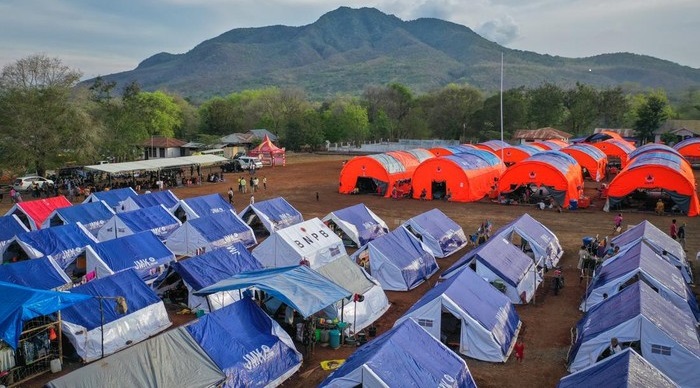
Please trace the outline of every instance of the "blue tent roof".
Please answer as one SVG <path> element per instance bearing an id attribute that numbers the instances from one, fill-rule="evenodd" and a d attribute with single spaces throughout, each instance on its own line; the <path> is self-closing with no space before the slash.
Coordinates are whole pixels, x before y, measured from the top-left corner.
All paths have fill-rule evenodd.
<path id="1" fill-rule="evenodd" d="M 644 282 L 636 282 L 621 291 L 595 306 L 577 323 L 577 339 L 571 350 L 572 355 L 576 354 L 581 344 L 589 339 L 594 338 L 606 331 L 640 315 L 651 321 L 657 327 L 672 339 L 700 358 L 700 345 L 697 334 L 689 337 L 688 333 L 696 333 L 695 327 L 696 321 L 689 308 L 685 311 L 681 310 L 656 292 Z"/>
<path id="2" fill-rule="evenodd" d="M 20 285 L 37 289 L 49 290 L 61 287 L 71 282 L 67 276 L 53 260 L 47 257 L 43 257 L 36 259 L 26 260 L 6 265 L 0 265 L 0 281 Z"/>
<path id="3" fill-rule="evenodd" d="M 696 137 L 692 137 L 684 140 L 674 145 L 673 147 L 675 150 L 679 150 L 684 147 L 688 145 L 699 143 L 700 143 L 700 138 Z"/>
<path id="4" fill-rule="evenodd" d="M 200 217 L 205 217 L 213 214 L 217 214 L 226 211 L 235 210 L 232 205 L 227 202 L 220 194 L 212 194 L 184 199 L 182 201 Z"/>
<path id="5" fill-rule="evenodd" d="M 172 267 L 183 279 L 186 283 L 196 291 L 228 278 L 239 273 L 263 269 L 263 267 L 242 244 L 238 242 L 231 246 L 217 249 L 211 251 L 188 259 L 173 263 Z"/>
<path id="6" fill-rule="evenodd" d="M 418 228 L 423 235 L 428 234 L 440 243 L 441 248 L 446 248 L 450 246 L 454 238 L 455 232 L 462 230 L 462 227 L 442 212 L 440 209 L 435 208 L 410 218 L 407 222 L 408 224 L 418 226 Z M 461 245 L 466 241 L 455 241 L 456 245 Z"/>
<path id="7" fill-rule="evenodd" d="M 464 152 L 460 153 L 454 154 L 441 157 L 442 159 L 446 159 L 451 161 L 457 165 L 464 170 L 476 170 L 491 166 L 488 160 L 468 152 Z M 481 150 L 483 152 L 489 152 L 485 151 Z"/>
<path id="8" fill-rule="evenodd" d="M 594 364 L 590 367 L 561 379 L 556 388 L 606 387 L 638 387 L 673 388 L 679 386 L 629 347 L 621 352 Z"/>
<path id="9" fill-rule="evenodd" d="M 421 148 L 417 148 L 404 151 L 412 155 L 417 159 L 420 164 L 424 161 L 436 157 L 433 153 L 428 150 Z"/>
<path id="10" fill-rule="evenodd" d="M 161 301 L 154 291 L 141 280 L 135 271 L 128 270 L 103 278 L 94 280 L 85 284 L 71 289 L 69 294 L 108 297 L 116 297 L 121 296 L 125 298 L 128 308 L 128 313 L 134 312 Z M 62 311 L 62 319 L 68 322 L 82 326 L 89 330 L 100 327 L 102 323 L 100 309 L 100 299 L 91 298 L 81 303 L 77 304 Z M 112 299 L 102 299 L 102 304 L 105 324 L 119 319 L 124 316 L 116 312 L 116 301 Z"/>
<path id="11" fill-rule="evenodd" d="M 208 314 L 185 328 L 227 376 L 226 386 L 241 387 L 265 386 L 283 376 L 302 362 L 302 357 L 292 345 L 284 342 L 275 333 L 282 330 L 250 298 L 246 298 Z M 262 355 L 257 357 L 250 355 Z"/>
<path id="12" fill-rule="evenodd" d="M 114 272 L 119 272 L 127 269 L 138 268 L 138 272 L 142 279 L 146 280 L 154 277 L 155 275 L 150 274 L 150 268 L 168 263 L 175 260 L 174 254 L 150 231 L 146 231 L 114 239 L 92 244 L 91 247 L 102 261 Z"/>
<path id="13" fill-rule="evenodd" d="M 333 386 L 334 380 L 346 379 L 359 368 L 365 367 L 371 369 L 372 373 L 388 387 L 437 387 L 441 386 L 464 387 L 477 387 L 464 361 L 457 355 L 436 340 L 413 320 L 408 319 L 387 332 L 359 348 L 347 359 L 343 365 L 324 380 L 320 386 Z M 359 383 L 353 379 L 346 386 L 353 386 Z M 449 382 L 443 381 L 447 377 Z"/>
<path id="14" fill-rule="evenodd" d="M 531 156 L 533 155 L 544 151 L 538 147 L 531 145 L 523 144 L 521 144 L 514 147 L 521 150 L 527 153 Z"/>
<path id="15" fill-rule="evenodd" d="M 510 147 L 510 144 L 500 140 L 490 140 L 479 143 L 480 144 L 487 146 L 492 149 L 496 151 L 506 147 Z"/>
<path id="16" fill-rule="evenodd" d="M 0 249 L 2 249 L 4 243 L 12 239 L 19 234 L 28 232 L 28 230 L 20 220 L 14 215 L 0 216 Z"/>
<path id="17" fill-rule="evenodd" d="M 655 153 L 670 153 L 682 157 L 679 152 L 675 149 L 663 144 L 654 143 L 650 143 L 641 146 L 629 153 L 628 158 L 630 161 L 640 155 L 652 152 Z"/>
<path id="18" fill-rule="evenodd" d="M 23 329 L 23 322 L 40 316 L 52 314 L 57 311 L 65 309 L 74 304 L 91 298 L 85 295 L 79 295 L 61 292 L 34 289 L 4 282 L 0 282 L 0 338 L 13 348 L 17 348 L 19 338 Z"/>
<path id="19" fill-rule="evenodd" d="M 642 239 L 650 244 L 658 255 L 664 250 L 672 256 L 679 260 L 685 258 L 685 253 L 681 245 L 667 234 L 662 231 L 645 219 L 639 224 L 627 230 L 623 233 L 612 238 L 611 242 L 621 247 L 631 244 L 640 239 Z"/>
<path id="20" fill-rule="evenodd" d="M 663 166 L 680 171 L 682 167 L 681 166 L 688 163 L 683 157 L 678 154 L 662 151 L 648 151 L 650 152 L 643 153 L 630 160 L 628 164 L 625 168 L 625 171 L 650 165 L 658 165 Z"/>
<path id="21" fill-rule="evenodd" d="M 358 231 L 358 235 L 360 246 L 362 246 L 380 236 L 389 232 L 389 230 L 379 223 L 377 221 L 368 210 L 368 208 L 362 203 L 360 203 L 355 205 L 334 211 L 333 214 L 340 219 L 355 226 Z"/>
<path id="22" fill-rule="evenodd" d="M 250 206 L 252 206 L 259 212 L 263 214 L 277 226 L 277 229 L 281 229 L 293 225 L 303 222 L 303 215 L 282 197 L 278 197 L 267 200 L 258 202 Z"/>
<path id="23" fill-rule="evenodd" d="M 602 160 L 607 158 L 606 154 L 598 148 L 587 144 L 573 144 L 566 147 L 568 149 L 577 150 L 590 156 L 596 160 Z"/>
<path id="24" fill-rule="evenodd" d="M 401 162 L 392 156 L 388 154 L 376 154 L 366 156 L 366 157 L 374 159 L 384 167 L 388 174 L 394 174 L 401 173 L 405 172 L 405 167 L 402 162 Z"/>
<path id="25" fill-rule="evenodd" d="M 488 163 L 488 165 L 495 166 L 501 165 L 502 163 L 501 159 L 496 155 L 492 152 L 481 149 L 475 148 L 466 148 L 454 155 L 463 157 L 469 155 L 480 158 Z"/>
<path id="26" fill-rule="evenodd" d="M 395 266 L 399 268 L 409 289 L 414 285 L 422 281 L 436 271 L 438 268 L 434 258 L 431 253 L 423 249 L 422 243 L 404 227 L 399 227 L 393 231 L 376 239 L 369 243 L 373 248 L 383 253 Z M 422 259 L 423 266 L 415 266 L 419 258 Z"/>
<path id="27" fill-rule="evenodd" d="M 64 269 L 73 262 L 76 256 L 87 246 L 96 241 L 83 229 L 76 224 L 65 225 L 24 233 L 17 236 L 18 240 L 46 256 L 50 256 Z"/>
<path id="28" fill-rule="evenodd" d="M 256 242 L 255 237 L 250 227 L 239 218 L 236 214 L 231 211 L 215 214 L 207 217 L 189 220 L 186 222 L 198 231 L 210 241 L 217 241 L 232 235 L 236 235 L 238 241 L 242 242 L 247 247 L 254 245 Z"/>
<path id="29" fill-rule="evenodd" d="M 67 224 L 79 222 L 90 231 L 97 230 L 108 220 L 114 216 L 114 213 L 104 202 L 99 201 L 95 202 L 85 203 L 57 209 L 53 212 L 57 215 Z M 50 221 L 54 216 L 50 216 L 45 223 Z"/>
<path id="30" fill-rule="evenodd" d="M 578 162 L 574 158 L 567 154 L 560 151 L 542 151 L 531 156 L 524 160 L 529 161 L 539 161 L 547 163 L 553 166 L 562 172 L 562 174 L 566 176 L 571 168 L 580 168 Z"/>
<path id="31" fill-rule="evenodd" d="M 93 192 L 87 200 L 86 198 L 86 202 L 99 201 L 103 201 L 113 208 L 117 208 L 123 201 L 129 198 L 139 196 L 131 187 L 127 187 L 129 188 L 114 189 L 106 191 Z"/>
<path id="32" fill-rule="evenodd" d="M 412 311 L 416 310 L 443 294 L 447 295 L 454 302 L 465 312 L 481 324 L 487 331 L 491 332 L 495 340 L 500 344 L 502 352 L 506 354 L 517 330 L 520 320 L 515 308 L 508 297 L 483 279 L 469 268 L 464 268 L 456 275 L 451 277 L 432 288 L 407 311 L 403 316 L 410 315 Z"/>
<path id="33" fill-rule="evenodd" d="M 142 208 L 153 207 L 153 206 L 164 205 L 167 209 L 171 209 L 178 203 L 179 199 L 169 190 L 163 191 L 157 191 L 132 197 L 132 201 Z"/>
<path id="34" fill-rule="evenodd" d="M 533 264 L 532 259 L 512 244 L 500 236 L 494 236 L 485 243 L 470 251 L 457 261 L 443 273 L 443 277 L 471 264 L 472 260 L 478 260 L 506 282 L 516 288 L 520 282 L 525 276 Z"/>
<path id="35" fill-rule="evenodd" d="M 153 207 L 148 207 L 116 214 L 116 217 L 122 221 L 133 233 L 166 227 L 175 226 L 179 225 L 178 220 L 162 206 L 151 206 Z"/>
<path id="36" fill-rule="evenodd" d="M 305 266 L 291 266 L 287 267 L 273 268 L 238 274 L 198 291 L 194 295 L 206 295 L 218 292 L 240 289 L 254 286 L 262 290 L 298 311 L 302 316 L 307 317 L 344 298 L 351 296 L 350 292 L 332 282 L 318 273 Z"/>

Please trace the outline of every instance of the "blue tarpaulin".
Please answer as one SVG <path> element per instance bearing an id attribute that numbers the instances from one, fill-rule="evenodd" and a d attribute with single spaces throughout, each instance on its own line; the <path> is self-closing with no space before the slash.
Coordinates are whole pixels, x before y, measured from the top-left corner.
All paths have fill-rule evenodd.
<path id="1" fill-rule="evenodd" d="M 241 243 L 236 243 L 230 246 L 213 250 L 204 254 L 192 257 L 172 264 L 173 268 L 193 290 L 197 291 L 221 281 L 239 273 L 263 269 L 263 267 Z"/>
<path id="2" fill-rule="evenodd" d="M 357 247 L 361 247 L 380 236 L 389 233 L 388 225 L 362 203 L 361 203 L 355 205 L 331 212 L 330 214 L 323 218 L 323 222 L 333 222 L 352 240 Z"/>
<path id="3" fill-rule="evenodd" d="M 20 220 L 17 216 L 13 214 L 13 215 L 0 216 L 0 252 L 4 250 L 5 245 L 9 243 L 15 236 L 19 234 L 28 232 L 29 231 Z"/>
<path id="4" fill-rule="evenodd" d="M 206 295 L 218 292 L 247 288 L 253 286 L 276 298 L 294 309 L 304 317 L 308 317 L 330 305 L 344 298 L 350 297 L 351 293 L 327 279 L 318 273 L 305 266 L 292 266 L 288 267 L 273 268 L 239 274 L 196 292 L 195 295 Z"/>
<path id="5" fill-rule="evenodd" d="M 0 282 L 0 338 L 13 348 L 17 348 L 19 338 L 22 331 L 23 322 L 40 316 L 52 314 L 57 311 L 65 309 L 77 303 L 90 299 L 91 297 L 87 295 L 74 294 L 62 292 L 39 290 L 3 282 Z"/>
<path id="6" fill-rule="evenodd" d="M 179 201 L 179 200 L 169 189 L 164 191 L 157 191 L 141 195 L 131 197 L 123 201 L 123 207 L 126 211 L 140 209 L 162 205 L 168 210 L 175 208 Z"/>
<path id="7" fill-rule="evenodd" d="M 150 230 L 163 241 L 166 237 L 182 224 L 164 207 L 160 205 L 116 214 L 102 227 L 98 233 L 98 240 L 104 241 L 125 236 L 136 233 Z"/>
<path id="8" fill-rule="evenodd" d="M 192 219 L 187 221 L 170 235 L 166 242 L 171 251 L 178 255 L 183 255 L 194 256 L 209 250 L 224 247 L 240 242 L 247 247 L 253 246 L 257 243 L 252 229 L 239 218 L 236 214 L 231 211 L 226 211 L 221 213 L 211 215 L 207 217 Z"/>
<path id="9" fill-rule="evenodd" d="M 96 236 L 100 228 L 110 219 L 114 216 L 114 212 L 105 202 L 99 201 L 86 203 L 57 209 L 44 221 L 42 228 L 80 222 L 92 235 Z"/>
<path id="10" fill-rule="evenodd" d="M 15 263 L 0 266 L 0 281 L 43 290 L 51 290 L 65 286 L 72 282 L 54 260 L 46 257 L 36 259 L 26 260 Z"/>
<path id="11" fill-rule="evenodd" d="M 278 385 L 296 371 L 300 367 L 302 360 L 301 354 L 295 349 L 292 341 L 288 334 L 250 299 L 246 298 L 206 315 L 185 328 L 227 376 L 225 387 L 262 387 Z"/>
<path id="12" fill-rule="evenodd" d="M 122 202 L 129 198 L 138 196 L 134 189 L 130 187 L 126 188 L 116 189 L 105 191 L 101 191 L 92 193 L 83 203 L 86 203 L 98 201 L 105 201 L 114 211 L 123 210 L 121 208 Z"/>
<path id="13" fill-rule="evenodd" d="M 252 221 L 251 217 L 257 216 L 265 227 L 269 233 L 303 222 L 303 215 L 282 197 L 278 197 L 267 200 L 258 202 L 245 208 L 239 215 L 247 224 L 251 225 Z"/>
<path id="14" fill-rule="evenodd" d="M 227 211 L 235 211 L 234 207 L 230 204 L 219 194 L 212 194 L 184 199 L 180 200 L 179 208 L 183 211 L 187 219 L 205 217 Z M 176 209 L 176 216 L 180 217 Z"/>
<path id="15" fill-rule="evenodd" d="M 515 288 L 526 276 L 528 271 L 532 270 L 532 260 L 516 247 L 500 237 L 494 237 L 466 254 L 445 271 L 442 276 L 446 278 L 451 276 L 463 268 L 469 265 L 475 260 L 477 260 L 484 264 L 503 280 Z"/>
<path id="16" fill-rule="evenodd" d="M 161 301 L 152 289 L 145 285 L 133 270 L 125 271 L 75 287 L 70 290 L 70 294 L 91 296 L 88 300 L 63 310 L 62 315 L 64 321 L 79 325 L 89 330 L 96 328 L 124 317 L 125 316 L 116 311 L 116 301 L 112 299 L 106 299 L 102 300 L 103 307 L 104 321 L 101 320 L 100 301 L 92 296 L 109 297 L 113 298 L 119 296 L 124 297 L 127 302 L 129 314 Z"/>
<path id="17" fill-rule="evenodd" d="M 88 272 L 97 269 L 97 277 L 106 277 L 112 272 L 118 272 L 132 268 L 137 270 L 140 277 L 145 281 L 156 278 L 158 274 L 154 273 L 153 269 L 171 262 L 175 261 L 175 256 L 152 232 L 146 231 L 94 244 L 88 250 L 86 259 L 87 263 L 86 267 Z"/>
<path id="18" fill-rule="evenodd" d="M 68 224 L 66 225 L 48 228 L 17 235 L 17 241 L 30 258 L 37 258 L 43 256 L 50 256 L 64 269 L 68 267 L 75 259 L 77 256 L 83 252 L 85 247 L 96 242 L 93 236 L 78 224 Z"/>
<path id="19" fill-rule="evenodd" d="M 396 323 L 411 317 L 415 319 L 429 319 L 435 322 L 439 322 L 443 311 L 447 310 L 462 322 L 464 326 L 460 334 L 460 351 L 470 357 L 486 361 L 501 362 L 506 361 L 520 328 L 520 319 L 514 307 L 509 298 L 479 276 L 469 268 L 464 268 L 456 275 L 438 284 L 431 289 L 408 310 Z M 440 325 L 435 324 L 431 327 L 424 328 L 435 337 L 440 339 L 441 331 Z"/>
<path id="20" fill-rule="evenodd" d="M 415 321 L 409 319 L 356 350 L 341 366 L 321 383 L 320 387 L 373 387 L 377 386 L 396 387 L 477 387 L 464 360 L 421 328 Z"/>
<path id="21" fill-rule="evenodd" d="M 672 388 L 678 387 L 678 385 L 642 357 L 631 348 L 627 348 L 621 352 L 603 360 L 587 368 L 561 379 L 556 388 L 606 387 L 639 387 Z"/>
<path id="22" fill-rule="evenodd" d="M 462 227 L 438 209 L 432 209 L 409 219 L 403 224 L 426 245 L 427 245 L 435 257 L 443 258 L 450 255 L 467 245 L 468 241 Z"/>

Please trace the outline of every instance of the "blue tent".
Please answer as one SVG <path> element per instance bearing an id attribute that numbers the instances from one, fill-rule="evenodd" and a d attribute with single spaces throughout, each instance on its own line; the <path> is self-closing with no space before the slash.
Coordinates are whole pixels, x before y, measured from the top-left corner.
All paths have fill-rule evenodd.
<path id="1" fill-rule="evenodd" d="M 47 218 L 42 225 L 42 229 L 55 226 L 80 222 L 93 236 L 97 236 L 98 232 L 106 222 L 114 216 L 114 212 L 104 201 L 97 201 L 86 203 L 57 209 L 52 212 Z"/>
<path id="2" fill-rule="evenodd" d="M 505 293 L 514 304 L 529 303 L 542 279 L 530 257 L 501 236 L 494 236 L 485 243 L 467 253 L 442 274 L 443 279 L 456 275 L 463 268 L 467 266 L 473 266 L 477 274 L 490 282 L 502 282 L 506 289 Z"/>
<path id="3" fill-rule="evenodd" d="M 685 283 L 681 272 L 672 264 L 662 258 L 643 240 L 639 240 L 635 243 L 628 245 L 615 256 L 605 261 L 603 266 L 598 268 L 582 302 L 580 307 L 582 311 L 586 311 L 604 300 L 606 295 L 611 297 L 633 281 L 641 280 L 652 286 L 665 298 L 680 308 L 690 307 L 696 318 L 700 318 L 700 312 L 695 295 Z"/>
<path id="4" fill-rule="evenodd" d="M 33 231 L 18 235 L 15 239 L 15 241 L 28 257 L 32 259 L 44 256 L 50 256 L 58 263 L 61 268 L 66 269 L 84 250 L 86 246 L 96 242 L 95 238 L 79 224 L 68 224 L 66 225 Z"/>
<path id="5" fill-rule="evenodd" d="M 576 372 L 593 364 L 602 356 L 609 345 L 611 338 L 617 338 L 621 344 L 636 343 L 645 359 L 672 379 L 681 386 L 696 386 L 700 378 L 700 368 L 689 368 L 688 365 L 700 365 L 700 346 L 696 326 L 697 322 L 689 308 L 680 309 L 660 295 L 644 282 L 636 282 L 593 308 L 577 323 L 574 343 L 569 352 L 569 371 Z"/>
<path id="6" fill-rule="evenodd" d="M 258 233 L 269 234 L 304 221 L 302 214 L 290 204 L 283 197 L 278 197 L 267 200 L 258 202 L 248 206 L 240 212 L 239 216 Z M 257 225 L 263 226 L 264 230 L 255 226 Z"/>
<path id="7" fill-rule="evenodd" d="M 167 209 L 171 211 L 175 209 L 179 203 L 179 199 L 169 190 L 157 191 L 127 198 L 122 202 L 121 211 L 129 211 L 162 205 Z"/>
<path id="8" fill-rule="evenodd" d="M 498 229 L 492 236 L 501 236 L 512 243 L 520 239 L 520 248 L 524 251 L 532 254 L 534 261 L 540 266 L 547 266 L 548 269 L 558 265 L 558 262 L 564 252 L 562 247 L 556 235 L 548 228 L 527 213 Z"/>
<path id="9" fill-rule="evenodd" d="M 34 289 L 9 283 L 0 282 L 0 339 L 16 350 L 23 327 L 23 322 L 40 316 L 52 314 L 57 311 L 65 309 L 77 303 L 90 299 L 90 296 L 73 294 L 62 292 Z"/>
<path id="10" fill-rule="evenodd" d="M 232 205 L 227 202 L 220 194 L 212 194 L 184 199 L 180 200 L 174 211 L 175 216 L 183 222 L 190 219 L 198 218 L 220 213 L 227 211 L 235 211 Z"/>
<path id="11" fill-rule="evenodd" d="M 301 367 L 302 356 L 295 348 L 292 340 L 287 333 L 249 298 L 245 298 L 239 301 L 205 316 L 185 328 L 217 365 L 228 376 L 223 387 L 263 387 L 279 385 L 297 371 Z"/>
<path id="12" fill-rule="evenodd" d="M 12 214 L 7 216 L 0 216 L 0 252 L 4 252 L 6 246 L 13 240 L 16 235 L 28 232 L 29 231 L 27 228 L 16 215 Z"/>
<path id="13" fill-rule="evenodd" d="M 175 256 L 152 232 L 147 231 L 93 244 L 86 249 L 86 272 L 95 271 L 94 275 L 99 279 L 129 269 L 135 269 L 143 281 L 150 284 L 160 276 L 165 266 L 175 261 Z"/>
<path id="14" fill-rule="evenodd" d="M 464 360 L 426 332 L 414 321 L 409 319 L 356 350 L 341 366 L 321 383 L 320 387 L 348 388 L 360 386 L 367 387 L 477 387 Z"/>
<path id="15" fill-rule="evenodd" d="M 253 246 L 257 243 L 252 229 L 246 224 L 232 211 L 226 211 L 206 217 L 193 219 L 187 221 L 169 235 L 166 244 L 176 255 L 182 255 L 193 256 L 217 248 L 229 246 L 239 241 L 247 247 Z"/>
<path id="16" fill-rule="evenodd" d="M 457 335 L 460 353 L 480 360 L 494 362 L 505 362 L 511 353 L 521 325 L 519 317 L 509 298 L 479 276 L 469 268 L 465 268 L 456 275 L 440 283 L 430 290 L 420 299 L 400 318 L 396 322 L 395 326 L 407 319 L 413 319 L 418 322 L 425 323 L 422 327 L 438 340 L 442 340 L 443 328 L 448 332 L 444 334 L 451 343 L 450 335 Z M 451 333 L 442 322 L 442 314 L 446 311 L 453 315 L 460 322 Z"/>
<path id="17" fill-rule="evenodd" d="M 181 276 L 189 291 L 188 304 L 189 309 L 201 309 L 207 311 L 217 310 L 239 299 L 237 291 L 224 292 L 208 295 L 206 300 L 191 293 L 200 290 L 239 273 L 263 269 L 263 267 L 240 242 L 227 247 L 215 249 L 206 253 L 173 263 L 172 269 Z"/>
<path id="18" fill-rule="evenodd" d="M 403 225 L 425 244 L 426 244 L 435 257 L 440 258 L 447 257 L 467 245 L 468 240 L 461 226 L 456 223 L 441 211 L 436 208 L 423 213 L 409 219 Z"/>
<path id="19" fill-rule="evenodd" d="M 98 240 L 104 241 L 125 236 L 144 231 L 151 231 L 163 241 L 177 228 L 181 225 L 181 222 L 177 219 L 163 206 L 159 205 L 115 214 L 98 232 Z"/>
<path id="20" fill-rule="evenodd" d="M 82 359 L 87 362 L 101 357 L 102 338 L 104 338 L 104 351 L 105 355 L 111 354 L 133 343 L 139 342 L 163 330 L 171 325 L 163 303 L 151 288 L 147 287 L 134 270 L 125 271 L 72 288 L 69 294 L 78 295 L 87 295 L 91 298 L 66 309 L 62 312 L 64 332 L 71 342 Z M 124 297 L 128 308 L 126 314 L 119 314 L 115 297 Z M 100 329 L 104 328 L 104 337 Z"/>
<path id="21" fill-rule="evenodd" d="M 0 281 L 43 290 L 52 290 L 64 288 L 72 282 L 54 260 L 48 257 L 43 257 L 37 259 L 21 261 L 16 263 L 0 266 Z"/>
<path id="22" fill-rule="evenodd" d="M 692 283 L 693 276 L 692 271 L 687 262 L 685 251 L 681 245 L 667 234 L 659 229 L 648 221 L 645 220 L 619 235 L 612 238 L 610 242 L 621 247 L 621 249 L 640 240 L 647 242 L 652 249 L 657 253 L 680 269 L 687 283 Z M 664 250 L 668 255 L 663 255 Z"/>
<path id="23" fill-rule="evenodd" d="M 632 349 L 628 348 L 621 352 L 603 360 L 583 370 L 562 378 L 556 388 L 633 387 L 675 388 L 679 386 Z"/>
<path id="24" fill-rule="evenodd" d="M 122 204 L 125 200 L 129 198 L 139 196 L 134 189 L 130 187 L 126 187 L 128 188 L 115 189 L 104 191 L 95 192 L 86 198 L 83 203 L 87 203 L 99 201 L 103 201 L 107 203 L 114 211 L 120 211 L 124 210 L 121 208 Z"/>
<path id="25" fill-rule="evenodd" d="M 399 228 L 370 242 L 352 255 L 355 260 L 368 253 L 369 259 L 370 274 L 379 281 L 384 290 L 403 291 L 408 291 L 418 286 L 438 271 L 439 267 L 434 257 L 426 245 L 421 242 L 404 227 Z"/>
<path id="26" fill-rule="evenodd" d="M 238 274 L 198 291 L 194 295 L 206 295 L 222 291 L 236 290 L 251 287 L 256 287 L 293 308 L 303 316 L 308 317 L 315 313 L 344 298 L 351 296 L 350 292 L 332 282 L 318 273 L 305 266 L 292 266 L 288 267 L 273 268 Z"/>
<path id="27" fill-rule="evenodd" d="M 363 204 L 362 203 L 331 212 L 321 220 L 328 225 L 333 225 L 336 233 L 341 232 L 343 241 L 346 246 L 362 247 L 369 242 L 389 232 L 388 225 L 380 218 Z"/>

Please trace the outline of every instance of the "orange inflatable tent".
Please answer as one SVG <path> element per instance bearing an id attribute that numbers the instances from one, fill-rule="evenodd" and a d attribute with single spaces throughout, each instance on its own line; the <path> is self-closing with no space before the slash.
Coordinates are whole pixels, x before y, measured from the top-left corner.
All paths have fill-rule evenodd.
<path id="1" fill-rule="evenodd" d="M 600 142 L 589 143 L 607 155 L 609 165 L 615 164 L 619 164 L 621 168 L 624 168 L 628 162 L 630 153 L 635 150 L 635 146 L 623 140 L 617 139 L 611 139 Z"/>
<path id="2" fill-rule="evenodd" d="M 599 182 L 605 178 L 605 171 L 607 164 L 607 156 L 599 149 L 593 146 L 593 145 L 581 143 L 562 148 L 560 151 L 565 153 L 574 158 L 581 167 L 584 177 L 589 176 L 594 181 Z M 583 173 L 584 167 L 587 171 L 587 174 Z"/>
<path id="3" fill-rule="evenodd" d="M 557 139 L 552 139 L 548 140 L 544 140 L 536 141 L 532 143 L 527 144 L 532 145 L 538 146 L 546 150 L 559 150 L 568 146 L 569 144 L 561 140 Z"/>
<path id="4" fill-rule="evenodd" d="M 683 157 L 678 151 L 673 148 L 663 144 L 657 143 L 648 143 L 637 148 L 628 155 L 628 160 L 630 161 L 635 158 L 643 154 L 653 152 L 665 152 L 677 155 Z"/>
<path id="5" fill-rule="evenodd" d="M 696 164 L 694 165 L 700 164 L 700 138 L 688 138 L 674 145 L 673 148 L 679 152 L 691 165 Z"/>
<path id="6" fill-rule="evenodd" d="M 524 160 L 539 152 L 543 152 L 543 149 L 534 145 L 522 145 L 513 146 L 509 145 L 505 147 L 503 147 L 501 151 L 497 151 L 496 155 L 499 156 L 503 153 L 503 162 L 506 166 L 510 166 L 516 163 Z"/>
<path id="7" fill-rule="evenodd" d="M 425 190 L 425 199 L 442 199 L 449 195 L 449 201 L 466 202 L 478 201 L 489 193 L 504 170 L 505 166 L 500 159 L 490 152 L 479 149 L 470 149 L 463 152 L 426 160 L 417 167 L 412 177 L 413 193 L 413 198 L 420 199 L 421 193 Z"/>
<path id="8" fill-rule="evenodd" d="M 428 150 L 437 157 L 442 156 L 446 156 L 466 151 L 466 150 L 475 149 L 476 147 L 472 145 L 463 145 L 448 146 L 440 147 L 435 147 Z"/>
<path id="9" fill-rule="evenodd" d="M 546 151 L 536 154 L 508 168 L 501 177 L 498 183 L 499 192 L 504 193 L 512 192 L 521 186 L 534 186 L 547 188 L 550 194 L 561 206 L 568 207 L 571 200 L 578 200 L 583 189 L 583 180 L 580 166 L 571 156 L 559 151 Z"/>
<path id="10" fill-rule="evenodd" d="M 416 168 L 421 162 L 435 156 L 427 150 L 421 148 L 407 151 L 395 151 L 379 154 L 355 157 L 347 162 L 341 171 L 339 181 L 339 193 L 344 194 L 377 194 L 387 197 L 391 195 L 391 189 L 395 186 L 403 186 L 410 185 L 410 181 Z"/>
<path id="11" fill-rule="evenodd" d="M 699 208 L 695 177 L 689 164 L 680 156 L 668 152 L 658 151 L 644 153 L 632 159 L 629 163 L 612 181 L 609 186 L 607 208 L 612 207 L 623 200 L 626 196 L 638 189 L 647 190 L 660 190 L 669 195 L 682 212 L 690 216 L 697 216 Z"/>

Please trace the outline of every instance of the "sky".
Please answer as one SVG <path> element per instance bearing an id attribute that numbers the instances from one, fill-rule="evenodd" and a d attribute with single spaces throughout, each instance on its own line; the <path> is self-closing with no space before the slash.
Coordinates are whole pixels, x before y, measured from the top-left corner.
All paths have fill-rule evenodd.
<path id="1" fill-rule="evenodd" d="M 91 0 L 0 0 L 0 68 L 31 55 L 40 54 L 60 58 L 64 64 L 81 71 L 86 78 L 132 70 L 143 60 L 159 52 L 185 53 L 203 41 L 217 36 L 232 29 L 276 25 L 299 26 L 311 24 L 324 14 L 342 6 L 354 8 L 373 7 L 404 20 L 429 17 L 442 19 L 469 27 L 484 37 L 509 48 L 574 58 L 617 52 L 628 52 L 652 56 L 700 69 L 700 50 L 697 45 L 700 34 L 700 1 L 696 0 L 382 0 L 375 1 L 293 0 L 125 0 L 113 1 Z"/>

